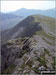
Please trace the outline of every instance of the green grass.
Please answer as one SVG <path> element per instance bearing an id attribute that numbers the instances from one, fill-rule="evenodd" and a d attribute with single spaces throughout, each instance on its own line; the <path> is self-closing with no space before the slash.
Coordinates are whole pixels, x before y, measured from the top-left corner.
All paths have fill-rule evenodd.
<path id="1" fill-rule="evenodd" d="M 18 58 L 22 58 L 23 55 L 29 51 L 27 50 L 23 50 L 23 52 L 22 50 L 18 56 Z M 17 57 L 17 56 L 16 55 L 16 57 Z"/>
<path id="2" fill-rule="evenodd" d="M 8 47 L 9 46 L 13 45 L 13 43 L 11 42 L 7 42 Z"/>
<path id="3" fill-rule="evenodd" d="M 6 69 L 1 73 L 3 74 L 11 74 L 15 67 L 15 65 L 13 64 L 11 65 Z"/>
<path id="4" fill-rule="evenodd" d="M 32 64 L 33 64 L 32 60 L 29 60 L 25 65 L 25 62 L 22 64 L 20 68 L 24 69 L 26 66 L 29 66 L 30 70 L 32 68 Z"/>
<path id="5" fill-rule="evenodd" d="M 55 19 L 50 17 L 39 15 L 34 15 L 33 17 L 35 18 L 35 22 L 40 22 L 44 23 L 48 26 L 50 30 L 54 32 L 55 26 Z"/>
<path id="6" fill-rule="evenodd" d="M 47 40 L 43 37 L 42 38 L 43 40 L 50 45 L 53 45 L 53 41 L 52 43 Z"/>
<path id="7" fill-rule="evenodd" d="M 50 55 L 49 51 L 45 48 L 44 49 L 45 53 L 49 55 L 50 57 Z"/>
<path id="8" fill-rule="evenodd" d="M 40 72 L 37 67 L 34 67 L 32 70 L 37 74 L 41 73 Z"/>
<path id="9" fill-rule="evenodd" d="M 23 71 L 25 67 L 28 66 L 29 66 L 29 69 L 34 71 L 36 74 L 39 73 L 38 68 L 36 67 L 32 68 L 32 66 L 33 62 L 31 61 L 30 60 L 27 64 L 23 63 L 21 66 L 21 67 Z"/>
<path id="10" fill-rule="evenodd" d="M 56 57 L 53 57 L 54 64 L 53 62 L 52 64 L 53 68 L 56 69 Z"/>
<path id="11" fill-rule="evenodd" d="M 31 69 L 33 62 L 30 60 L 29 60 L 26 65 L 28 65 Z"/>
<path id="12" fill-rule="evenodd" d="M 46 62 L 43 58 L 39 58 L 37 59 L 40 63 L 40 65 L 42 65 L 46 67 L 48 66 L 46 66 Z"/>
<path id="13" fill-rule="evenodd" d="M 23 63 L 20 68 L 23 69 L 24 69 L 26 65 L 27 64 Z"/>
<path id="14" fill-rule="evenodd" d="M 50 35 L 51 34 L 48 34 L 43 31 L 38 31 L 34 34 L 38 35 L 37 34 L 47 38 L 53 40 L 55 40 L 55 37 Z"/>

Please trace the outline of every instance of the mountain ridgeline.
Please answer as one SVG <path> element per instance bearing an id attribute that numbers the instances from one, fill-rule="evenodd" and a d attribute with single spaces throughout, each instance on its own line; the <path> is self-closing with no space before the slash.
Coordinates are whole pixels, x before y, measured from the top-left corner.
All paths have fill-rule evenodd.
<path id="1" fill-rule="evenodd" d="M 7 40 L 16 38 L 21 37 L 26 37 L 31 36 L 37 32 L 35 31 L 40 31 L 44 30 L 44 31 L 53 35 L 54 35 L 54 31 L 55 25 L 54 27 L 55 21 L 55 19 L 53 18 L 48 17 L 41 15 L 31 15 L 33 16 L 29 16 L 23 20 L 14 27 L 7 32 L 4 33 L 4 35 L 2 31 L 2 38 L 3 40 Z"/>
<path id="2" fill-rule="evenodd" d="M 34 19 L 34 17 L 30 16 L 28 17 L 19 23 L 13 28 L 9 30 L 9 31 L 5 33 L 5 36 L 4 34 L 5 39 L 11 39 L 15 38 L 28 36 L 32 36 L 34 33 L 35 32 L 42 29 L 40 25 L 38 24 L 41 22 L 36 22 L 35 24 Z M 6 36 L 8 37 L 5 37 Z"/>
<path id="3" fill-rule="evenodd" d="M 55 8 L 46 10 L 41 10 L 31 9 L 21 8 L 21 9 L 11 12 L 7 13 L 4 13 L 0 12 L 0 26 L 2 31 L 10 29 L 14 27 L 14 26 L 25 18 L 31 15 L 38 14 L 44 15 L 47 16 L 54 18 L 56 18 L 55 13 L 56 12 Z M 22 14 L 22 12 L 23 12 L 23 13 Z"/>
<path id="4" fill-rule="evenodd" d="M 20 75 L 22 74 L 26 75 L 26 74 L 30 75 L 32 74 L 36 75 L 34 74 L 38 74 L 40 75 L 42 69 L 43 70 L 48 70 L 48 71 L 50 70 L 55 71 L 55 58 L 56 60 L 55 53 L 55 35 L 56 37 L 55 32 L 55 21 L 56 19 L 41 15 L 32 15 L 30 16 L 29 16 L 24 19 L 17 24 L 12 28 L 8 30 L 4 31 L 2 31 L 1 38 L 2 36 L 1 47 L 1 73 L 4 74 L 12 74 L 12 75 L 16 74 Z"/>
<path id="5" fill-rule="evenodd" d="M 24 18 L 25 17 L 15 15 L 15 14 L 4 13 L 0 13 L 0 27 L 2 31 L 7 30 L 12 28 Z"/>
<path id="6" fill-rule="evenodd" d="M 10 13 L 18 15 L 28 17 L 26 16 L 37 14 L 39 14 L 51 17 L 56 18 L 55 13 L 56 12 L 55 8 L 46 10 L 41 10 L 31 9 L 21 8 L 21 9 L 11 12 Z M 22 12 L 23 12 L 23 13 L 22 14 Z"/>
<path id="7" fill-rule="evenodd" d="M 4 13 L 0 13 L 0 21 L 1 21 L 14 18 L 19 17 L 17 15 L 13 14 Z"/>

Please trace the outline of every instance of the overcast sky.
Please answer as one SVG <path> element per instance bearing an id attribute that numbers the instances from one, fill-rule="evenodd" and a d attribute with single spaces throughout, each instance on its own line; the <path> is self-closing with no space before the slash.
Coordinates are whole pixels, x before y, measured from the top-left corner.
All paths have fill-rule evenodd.
<path id="1" fill-rule="evenodd" d="M 55 0 L 53 2 L 52 0 L 46 1 L 8 1 L 4 0 L 6 1 L 1 1 L 1 12 L 9 12 L 17 10 L 21 8 L 33 9 L 37 9 L 44 10 L 55 8 Z"/>

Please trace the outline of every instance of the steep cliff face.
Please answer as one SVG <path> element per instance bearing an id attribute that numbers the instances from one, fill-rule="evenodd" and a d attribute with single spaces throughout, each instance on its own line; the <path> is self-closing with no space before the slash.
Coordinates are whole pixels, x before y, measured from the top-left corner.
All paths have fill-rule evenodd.
<path id="1" fill-rule="evenodd" d="M 41 23 L 39 22 L 34 22 L 34 19 L 36 19 L 32 16 L 30 16 L 28 17 L 19 23 L 14 27 L 8 31 L 3 33 L 2 31 L 2 40 L 7 40 L 21 37 L 25 37 L 32 36 L 34 34 L 35 34 L 36 31 L 42 30 L 42 28 L 39 24 Z"/>

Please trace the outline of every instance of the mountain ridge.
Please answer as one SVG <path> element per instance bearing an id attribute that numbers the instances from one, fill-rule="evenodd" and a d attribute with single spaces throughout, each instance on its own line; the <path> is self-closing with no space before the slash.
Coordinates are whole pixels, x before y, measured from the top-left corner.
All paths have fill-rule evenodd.
<path id="1" fill-rule="evenodd" d="M 36 33 L 34 32 L 44 29 L 42 30 L 46 30 L 44 31 L 48 33 L 52 32 L 54 36 L 54 30 L 55 26 L 53 26 L 55 22 L 55 19 L 49 17 L 38 15 L 33 15 L 35 16 L 32 15 L 30 16 L 29 16 L 20 22 L 14 27 L 7 32 L 3 35 L 1 35 L 5 38 L 3 39 L 8 39 L 11 38 L 12 39 L 18 37 L 32 36 L 32 35 Z M 49 21 L 50 19 L 50 23 Z M 2 34 L 3 34 L 3 33 L 2 32 Z M 6 36 L 8 37 L 5 37 Z"/>
<path id="2" fill-rule="evenodd" d="M 52 18 L 46 16 L 40 15 L 32 15 L 27 17 L 17 24 L 16 25 L 16 26 L 11 29 L 7 31 L 3 31 L 1 35 L 2 35 L 1 38 L 2 36 L 1 43 L 1 59 L 2 57 L 1 64 L 1 74 L 13 74 L 11 75 L 18 74 L 18 75 L 22 74 L 26 75 L 26 74 L 30 75 L 32 74 L 36 75 L 34 74 L 38 74 L 40 75 L 41 71 L 41 70 L 45 70 L 49 71 L 50 70 L 55 72 L 55 61 L 56 63 L 55 58 L 56 60 L 55 53 L 55 20 L 56 19 Z"/>
<path id="3" fill-rule="evenodd" d="M 14 18 L 18 17 L 18 16 L 14 14 L 4 13 L 0 13 L 0 21 L 2 21 L 8 19 Z M 20 15 L 19 17 L 21 17 Z"/>
<path id="4" fill-rule="evenodd" d="M 6 13 L 8 14 L 4 13 L 0 13 L 0 27 L 2 31 L 7 30 L 12 28 L 24 18 L 25 17 L 14 15 L 16 14 L 12 14 Z"/>
<path id="5" fill-rule="evenodd" d="M 55 8 L 46 10 L 42 10 L 32 9 L 28 9 L 22 8 L 13 12 L 9 12 L 17 15 L 19 15 L 24 16 L 22 15 L 27 16 L 28 16 L 32 14 L 32 15 L 37 14 L 39 14 L 47 16 L 54 17 L 55 19 L 55 10 L 56 12 Z"/>

